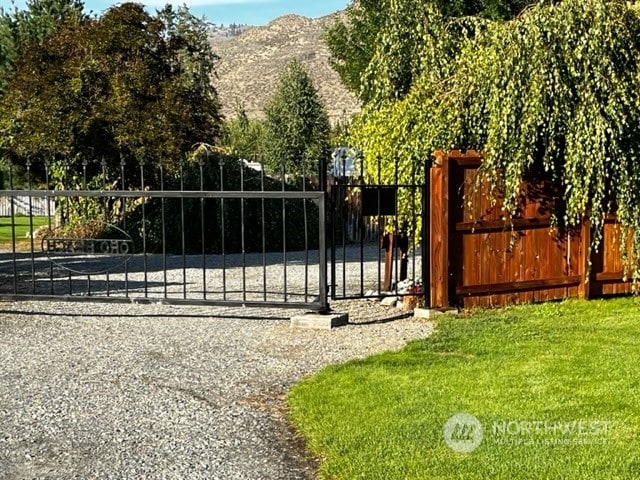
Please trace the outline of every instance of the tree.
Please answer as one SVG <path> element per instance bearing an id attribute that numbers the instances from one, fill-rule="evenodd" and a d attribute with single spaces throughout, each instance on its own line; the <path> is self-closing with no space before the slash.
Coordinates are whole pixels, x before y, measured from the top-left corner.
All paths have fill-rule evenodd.
<path id="1" fill-rule="evenodd" d="M 477 186 L 489 184 L 491 197 L 501 201 L 507 213 L 516 215 L 523 182 L 531 175 L 542 175 L 557 186 L 559 197 L 553 206 L 556 223 L 575 227 L 588 217 L 594 227 L 592 249 L 599 246 L 605 214 L 617 212 L 622 234 L 621 250 L 633 279 L 640 280 L 640 135 L 637 130 L 640 119 L 640 16 L 637 6 L 621 0 L 565 0 L 541 2 L 514 19 L 506 22 L 486 22 L 458 46 L 456 55 L 448 57 L 449 70 L 439 75 L 425 68 L 404 97 L 367 108 L 351 129 L 351 141 L 363 150 L 367 159 L 389 163 L 396 158 L 409 169 L 416 162 L 422 162 L 438 149 L 475 147 L 485 152 Z"/>
<path id="2" fill-rule="evenodd" d="M 12 12 L 0 8 L 0 94 L 3 92 L 13 72 L 14 63 L 26 50 L 35 45 L 40 45 L 56 31 L 63 24 L 70 21 L 83 21 L 88 19 L 82 12 L 84 6 L 82 0 L 27 0 L 25 10 L 19 10 L 15 6 Z"/>
<path id="3" fill-rule="evenodd" d="M 110 9 L 101 18 L 80 22 L 68 22 L 40 46 L 29 48 L 16 62 L 15 71 L 6 93 L 0 100 L 0 129 L 3 133 L 5 154 L 18 164 L 30 158 L 33 164 L 62 158 L 71 168 L 82 159 L 106 159 L 114 177 L 120 170 L 120 161 L 174 164 L 197 142 L 215 143 L 219 127 L 219 104 L 210 80 L 216 60 L 206 39 L 206 26 L 184 8 L 177 10 L 167 7 L 154 16 L 147 14 L 141 5 L 127 3 Z M 92 174 L 100 173 L 100 167 L 95 165 Z"/>
<path id="4" fill-rule="evenodd" d="M 329 141 L 330 127 L 328 116 L 309 75 L 298 61 L 293 60 L 280 72 L 279 85 L 265 108 L 265 128 L 264 151 L 266 165 L 274 172 L 279 173 L 283 167 L 287 174 L 295 174 L 317 172 L 320 160 L 330 155 L 330 145 Z"/>
<path id="5" fill-rule="evenodd" d="M 382 98 L 400 98 L 408 92 L 414 80 L 426 65 L 421 60 L 421 51 L 430 56 L 430 45 L 437 41 L 437 32 L 433 28 L 433 19 L 439 17 L 456 20 L 445 27 L 464 36 L 465 19 L 471 15 L 491 19 L 506 19 L 514 16 L 533 0 L 360 0 L 350 4 L 346 11 L 346 21 L 339 20 L 327 31 L 325 39 L 331 53 L 331 64 L 340 76 L 345 86 L 357 95 L 365 103 Z"/>
<path id="6" fill-rule="evenodd" d="M 264 128 L 262 121 L 249 119 L 243 104 L 238 102 L 235 108 L 236 114 L 235 118 L 229 119 L 223 124 L 221 144 L 227 151 L 229 155 L 248 160 L 257 161 L 262 159 Z"/>

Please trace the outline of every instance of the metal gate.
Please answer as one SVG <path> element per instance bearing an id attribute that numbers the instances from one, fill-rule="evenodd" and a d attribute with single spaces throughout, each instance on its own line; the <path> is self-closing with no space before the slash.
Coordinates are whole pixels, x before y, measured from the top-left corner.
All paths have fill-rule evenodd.
<path id="1" fill-rule="evenodd" d="M 266 175 L 263 165 L 234 160 L 217 154 L 211 159 L 207 149 L 198 158 L 172 165 L 144 163 L 122 160 L 115 166 L 104 161 L 46 162 L 41 165 L 28 163 L 21 174 L 23 188 L 14 188 L 16 167 L 8 167 L 9 189 L 0 193 L 3 202 L 9 205 L 8 216 L 0 218 L 0 299 L 38 299 L 245 306 L 271 306 L 328 311 L 325 191 L 320 187 L 325 179 L 301 174 Z M 35 210 L 44 204 L 44 212 Z"/>
<path id="2" fill-rule="evenodd" d="M 387 174 L 383 176 L 383 165 L 365 165 L 364 159 L 344 149 L 335 151 L 327 185 L 330 201 L 329 239 L 330 249 L 330 293 L 332 299 L 370 298 L 412 296 L 426 299 L 424 286 L 429 284 L 428 254 L 429 234 L 428 210 L 429 186 L 424 173 L 429 172 L 426 162 L 403 170 L 397 161 L 392 169 L 386 168 Z"/>

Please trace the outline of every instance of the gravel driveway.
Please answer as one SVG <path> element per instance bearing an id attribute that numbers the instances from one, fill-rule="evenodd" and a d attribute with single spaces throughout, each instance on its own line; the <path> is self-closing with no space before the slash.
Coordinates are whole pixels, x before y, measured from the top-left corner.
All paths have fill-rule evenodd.
<path id="1" fill-rule="evenodd" d="M 283 397 L 294 382 L 328 364 L 401 347 L 410 339 L 427 337 L 433 330 L 431 324 L 410 319 L 387 320 L 399 313 L 369 301 L 334 303 L 335 310 L 350 312 L 351 325 L 331 331 L 291 330 L 288 319 L 292 311 L 108 304 L 27 302 L 0 304 L 0 479 L 267 479 L 272 480 L 313 478 L 313 469 L 286 421 Z"/>

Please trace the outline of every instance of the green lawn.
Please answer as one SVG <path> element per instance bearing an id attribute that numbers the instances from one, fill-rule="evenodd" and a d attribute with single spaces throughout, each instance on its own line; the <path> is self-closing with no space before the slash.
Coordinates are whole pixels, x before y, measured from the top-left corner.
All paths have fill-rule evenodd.
<path id="1" fill-rule="evenodd" d="M 388 353 L 326 369 L 295 386 L 288 398 L 292 421 L 307 439 L 310 451 L 322 459 L 320 477 L 327 479 L 506 479 L 639 479 L 640 471 L 640 298 L 628 298 L 605 301 L 572 301 L 477 312 L 466 316 L 444 318 L 437 323 L 437 333 L 428 339 L 412 343 L 398 353 Z M 480 439 L 478 426 L 462 422 L 449 423 L 448 434 L 454 443 L 445 442 L 444 427 L 454 414 L 467 413 L 477 418 L 482 430 L 482 441 L 474 451 L 471 441 Z M 472 452 L 455 452 L 449 445 Z"/>
<path id="2" fill-rule="evenodd" d="M 15 225 L 15 234 L 17 242 L 25 242 L 29 240 L 27 235 L 30 231 L 31 226 L 29 216 L 18 216 L 20 215 L 14 217 Z M 0 217 L 0 244 L 10 244 L 12 241 L 12 236 L 13 232 L 12 227 L 12 221 L 11 217 Z M 34 230 L 43 225 L 46 225 L 48 221 L 48 217 L 44 216 L 35 216 L 33 219 L 33 226 Z"/>

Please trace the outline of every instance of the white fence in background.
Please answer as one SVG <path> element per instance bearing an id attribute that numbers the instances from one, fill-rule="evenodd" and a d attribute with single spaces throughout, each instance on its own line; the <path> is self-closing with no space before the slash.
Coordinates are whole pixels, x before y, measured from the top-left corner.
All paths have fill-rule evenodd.
<path id="1" fill-rule="evenodd" d="M 27 196 L 13 196 L 15 197 L 0 196 L 0 217 L 8 217 L 12 215 L 12 202 L 13 204 L 13 214 L 28 215 L 30 214 L 34 216 L 47 216 L 47 199 L 43 198 L 31 198 Z M 54 211 L 54 205 L 52 203 L 49 210 Z"/>

